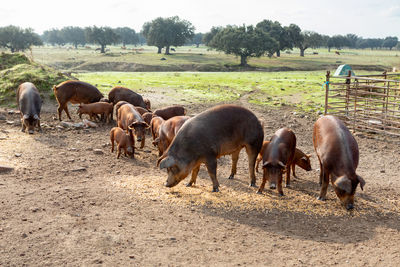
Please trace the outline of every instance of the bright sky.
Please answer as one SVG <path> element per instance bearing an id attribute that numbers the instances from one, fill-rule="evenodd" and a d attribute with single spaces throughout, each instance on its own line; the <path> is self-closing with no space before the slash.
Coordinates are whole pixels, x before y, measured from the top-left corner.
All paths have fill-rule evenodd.
<path id="1" fill-rule="evenodd" d="M 373 37 L 400 36 L 400 0 L 289 0 L 162 0 L 140 0 L 66 0 L 62 1 L 52 0 L 0 0 L 0 26 L 15 25 L 25 28 L 30 27 L 39 33 L 51 28 L 61 28 L 65 26 L 108 26 L 113 27 L 128 26 L 140 32 L 143 23 L 150 21 L 157 17 L 166 17 L 178 15 L 182 19 L 190 21 L 195 27 L 197 32 L 208 32 L 212 26 L 255 24 L 264 19 L 276 20 L 285 26 L 294 23 L 304 30 L 310 30 L 329 35 L 353 33 L 366 38 Z"/>

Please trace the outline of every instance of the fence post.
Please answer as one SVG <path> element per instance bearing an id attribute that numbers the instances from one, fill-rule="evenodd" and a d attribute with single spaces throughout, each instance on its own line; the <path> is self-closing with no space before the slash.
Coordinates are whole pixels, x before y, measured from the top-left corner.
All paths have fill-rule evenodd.
<path id="1" fill-rule="evenodd" d="M 351 70 L 348 71 L 348 76 L 349 78 L 346 78 L 346 101 L 345 110 L 345 114 L 348 120 L 349 112 L 349 100 L 350 96 L 351 82 L 351 77 L 350 79 L 351 75 L 352 75 Z"/>
<path id="2" fill-rule="evenodd" d="M 327 71 L 326 77 L 326 81 L 325 83 L 326 87 L 325 100 L 325 106 L 324 115 L 327 115 L 328 103 L 329 87 L 330 75 L 330 71 Z"/>
<path id="3" fill-rule="evenodd" d="M 356 129 L 356 122 L 357 106 L 357 97 L 359 85 L 358 79 L 355 79 L 355 91 L 354 108 L 353 125 L 353 133 L 355 133 Z"/>

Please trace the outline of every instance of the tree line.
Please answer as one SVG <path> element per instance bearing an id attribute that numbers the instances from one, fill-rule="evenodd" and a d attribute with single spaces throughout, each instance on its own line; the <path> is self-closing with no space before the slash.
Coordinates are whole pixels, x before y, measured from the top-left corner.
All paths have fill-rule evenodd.
<path id="1" fill-rule="evenodd" d="M 107 45 L 120 44 L 124 47 L 129 44 L 135 45 L 142 44 L 158 47 L 157 53 L 162 53 L 162 49 L 165 49 L 165 54 L 170 54 L 170 48 L 186 45 L 196 45 L 205 44 L 210 48 L 240 57 L 242 66 L 247 65 L 248 57 L 259 57 L 265 55 L 271 57 L 275 55 L 279 58 L 281 51 L 299 48 L 300 56 L 304 56 L 307 49 L 312 48 L 327 47 L 329 51 L 333 48 L 338 49 L 347 48 L 374 49 L 387 49 L 391 50 L 395 47 L 400 48 L 398 37 L 390 36 L 383 38 L 363 38 L 353 34 L 329 36 L 310 31 L 304 31 L 297 25 L 282 26 L 278 21 L 264 20 L 254 25 L 243 26 L 229 25 L 222 27 L 214 27 L 207 33 L 195 33 L 195 27 L 188 21 L 175 16 L 165 18 L 159 17 L 144 24 L 139 33 L 128 27 L 113 28 L 96 26 L 83 28 L 70 26 L 59 29 L 51 29 L 46 31 L 40 36 L 31 29 L 23 29 L 12 25 L 0 28 L 0 47 L 9 48 L 12 52 L 25 50 L 33 45 L 41 45 L 47 43 L 54 45 L 72 44 L 76 49 L 79 45 L 83 46 L 88 43 L 100 45 L 103 54 Z"/>

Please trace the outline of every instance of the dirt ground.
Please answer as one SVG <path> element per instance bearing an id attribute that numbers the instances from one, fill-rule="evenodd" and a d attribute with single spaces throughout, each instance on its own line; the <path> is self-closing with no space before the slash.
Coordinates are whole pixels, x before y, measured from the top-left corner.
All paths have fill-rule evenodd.
<path id="1" fill-rule="evenodd" d="M 312 171 L 306 172 L 296 167 L 298 178 L 293 181 L 291 188 L 284 188 L 285 196 L 279 197 L 275 190 L 266 189 L 262 195 L 256 194 L 256 188 L 248 188 L 249 181 L 246 154 L 241 152 L 237 174 L 234 180 L 228 180 L 231 164 L 229 155 L 218 160 L 218 177 L 221 186 L 219 193 L 211 193 L 212 185 L 206 170 L 202 166 L 196 186 L 188 189 L 183 182 L 173 188 L 163 187 L 167 173 L 156 168 L 157 152 L 147 135 L 145 149 L 136 148 L 136 159 L 130 159 L 123 156 L 118 160 L 110 151 L 109 131 L 115 124 L 103 124 L 98 128 L 65 130 L 57 128 L 58 121 L 54 120 L 56 103 L 47 104 L 42 114 L 43 132 L 30 135 L 20 132 L 19 115 L 0 109 L 0 163 L 14 167 L 13 171 L 0 174 L 0 266 L 96 266 L 260 266 L 264 265 L 285 266 L 333 265 L 344 266 L 398 266 L 400 259 L 400 145 L 357 135 L 360 151 L 360 164 L 357 172 L 367 181 L 363 192 L 357 188 L 355 209 L 349 213 L 343 208 L 330 185 L 326 202 L 317 201 L 319 168 L 312 146 L 312 126 L 317 116 L 296 113 L 288 107 L 273 109 L 250 106 L 244 98 L 238 104 L 248 106 L 264 123 L 265 137 L 269 138 L 279 127 L 288 126 L 295 131 L 299 148 L 312 155 Z M 209 107 L 205 105 L 186 105 L 189 114 L 195 114 Z M 154 102 L 156 107 L 173 103 L 166 98 Z M 156 95 L 146 95 L 150 100 L 155 99 Z M 261 179 L 261 172 L 257 177 L 257 186 Z M 78 121 L 74 108 L 73 120 Z"/>

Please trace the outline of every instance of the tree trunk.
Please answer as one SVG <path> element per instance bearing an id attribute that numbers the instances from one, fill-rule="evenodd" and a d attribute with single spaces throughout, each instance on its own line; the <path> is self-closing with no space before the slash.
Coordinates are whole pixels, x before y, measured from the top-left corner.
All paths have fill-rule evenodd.
<path id="1" fill-rule="evenodd" d="M 158 49 L 157 54 L 161 54 L 162 52 L 162 47 L 158 47 Z"/>
<path id="2" fill-rule="evenodd" d="M 14 47 L 12 47 L 10 48 L 11 52 L 12 53 L 16 52 L 15 51 Z"/>
<path id="3" fill-rule="evenodd" d="M 196 44 L 196 47 L 199 48 L 199 44 Z"/>
<path id="4" fill-rule="evenodd" d="M 328 47 L 328 52 L 330 52 L 331 48 L 332 47 Z"/>
<path id="5" fill-rule="evenodd" d="M 74 45 L 75 49 L 78 49 L 78 43 L 75 43 Z"/>
<path id="6" fill-rule="evenodd" d="M 166 47 L 165 55 L 170 55 L 169 49 L 170 51 L 170 47 L 168 44 Z"/>
<path id="7" fill-rule="evenodd" d="M 241 61 L 240 66 L 247 66 L 247 56 L 243 55 L 241 55 Z"/>
<path id="8" fill-rule="evenodd" d="M 101 53 L 105 53 L 105 46 L 107 45 L 101 45 Z"/>
<path id="9" fill-rule="evenodd" d="M 304 48 L 300 48 L 300 56 L 303 57 L 304 57 L 304 53 L 305 49 Z"/>
<path id="10" fill-rule="evenodd" d="M 277 57 L 280 57 L 280 50 L 277 50 L 276 53 Z"/>

